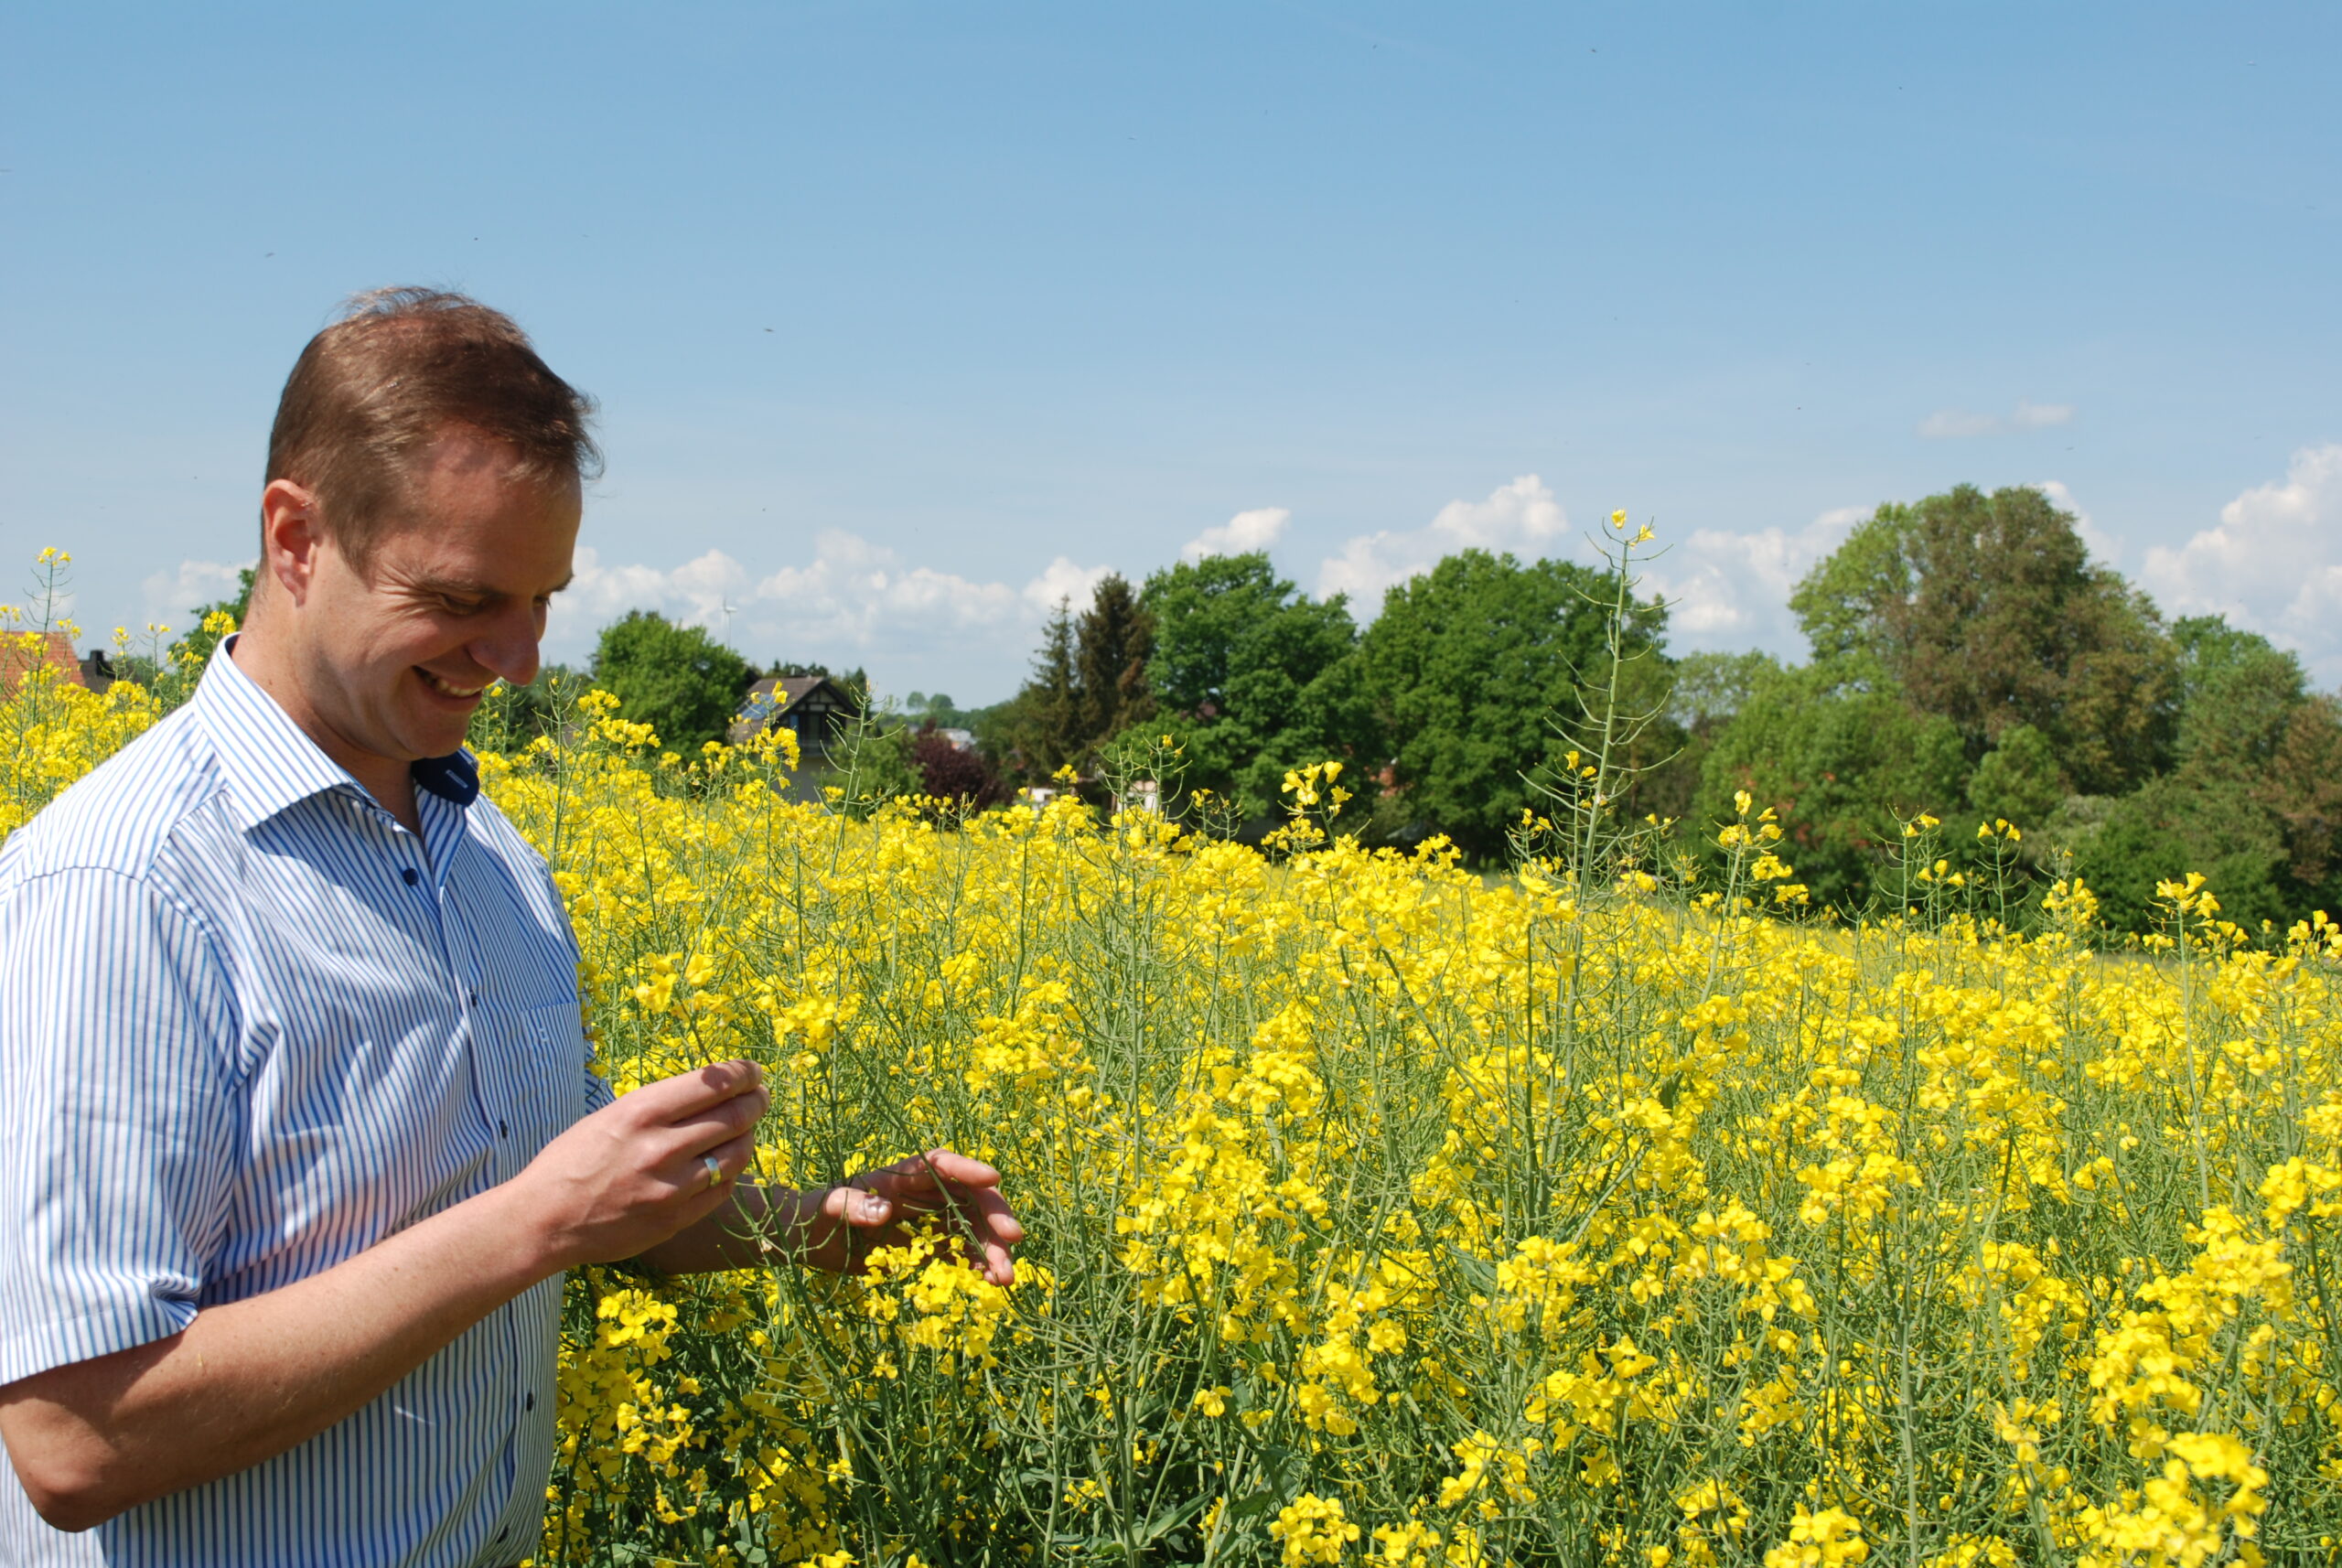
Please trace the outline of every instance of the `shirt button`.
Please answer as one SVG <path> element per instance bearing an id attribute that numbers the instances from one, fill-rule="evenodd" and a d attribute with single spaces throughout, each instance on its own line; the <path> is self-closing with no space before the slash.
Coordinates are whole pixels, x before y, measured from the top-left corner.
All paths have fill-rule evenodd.
<path id="1" fill-rule="evenodd" d="M 479 1002 L 479 994 L 475 991 L 469 993 L 469 1003 L 475 1007 L 478 1005 Z"/>
<path id="2" fill-rule="evenodd" d="M 409 886 L 416 886 L 419 881 L 419 875 L 417 871 L 411 867 L 402 869 L 401 875 L 403 881 Z"/>
<path id="3" fill-rule="evenodd" d="M 526 1394 L 524 1402 L 524 1410 L 532 1411 L 534 1402 L 532 1391 Z"/>

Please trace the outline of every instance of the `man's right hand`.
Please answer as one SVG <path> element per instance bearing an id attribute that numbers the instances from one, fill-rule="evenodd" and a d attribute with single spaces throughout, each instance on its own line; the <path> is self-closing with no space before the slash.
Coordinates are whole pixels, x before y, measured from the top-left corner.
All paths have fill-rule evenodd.
<path id="1" fill-rule="evenodd" d="M 507 1185 L 507 1195 L 547 1249 L 548 1271 L 632 1259 L 729 1202 L 736 1180 L 754 1161 L 754 1127 L 770 1102 L 760 1070 L 752 1061 L 730 1060 L 637 1088 L 563 1133 Z M 715 1159 L 721 1178 L 712 1180 L 706 1158 Z"/>

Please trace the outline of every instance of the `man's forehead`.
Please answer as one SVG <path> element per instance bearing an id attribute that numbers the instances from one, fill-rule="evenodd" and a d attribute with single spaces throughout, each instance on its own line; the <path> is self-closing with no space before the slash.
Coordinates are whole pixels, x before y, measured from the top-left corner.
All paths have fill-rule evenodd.
<path id="1" fill-rule="evenodd" d="M 462 597 L 530 597 L 560 591 L 573 581 L 574 530 L 523 530 L 501 536 L 470 530 L 435 528 L 428 520 L 414 520 L 384 533 L 374 551 L 373 575 L 412 589 Z"/>
<path id="2" fill-rule="evenodd" d="M 375 553 L 377 572 L 414 587 L 467 597 L 528 597 L 557 591 L 569 584 L 582 508 L 581 488 L 575 475 L 544 476 L 513 472 L 510 450 L 459 426 L 442 431 L 411 472 L 411 481 L 385 521 Z"/>

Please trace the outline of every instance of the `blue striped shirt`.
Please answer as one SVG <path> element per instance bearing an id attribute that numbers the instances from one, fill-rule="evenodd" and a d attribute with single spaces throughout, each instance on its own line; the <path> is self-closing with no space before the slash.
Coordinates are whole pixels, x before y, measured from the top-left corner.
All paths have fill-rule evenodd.
<path id="1" fill-rule="evenodd" d="M 189 703 L 69 790 L 0 847 L 0 1384 L 173 1335 L 208 1307 L 260 1294 L 333 1266 L 423 1219 L 508 1179 L 608 1092 L 587 1069 L 572 930 L 543 861 L 478 790 L 467 757 L 417 765 L 420 838 L 399 824 L 237 667 L 222 648 Z M 562 1284 L 556 1276 L 499 1308 L 361 1410 L 314 1438 L 248 1470 L 150 1502 L 77 1537 L 41 1522 L 11 1471 L 0 1484 L 0 1561 L 10 1564 L 333 1565 L 513 1563 L 536 1548 L 553 1443 L 554 1367 Z"/>

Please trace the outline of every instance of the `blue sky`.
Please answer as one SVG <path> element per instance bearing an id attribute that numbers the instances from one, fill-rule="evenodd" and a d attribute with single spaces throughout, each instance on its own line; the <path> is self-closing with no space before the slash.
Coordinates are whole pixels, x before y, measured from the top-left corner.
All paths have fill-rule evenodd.
<path id="1" fill-rule="evenodd" d="M 385 282 L 451 284 L 516 314 L 553 364 L 601 400 L 609 474 L 590 497 L 579 584 L 555 618 L 551 652 L 576 659 L 601 621 L 637 603 L 714 626 L 751 657 L 867 664 L 882 688 L 991 701 L 1015 688 L 1047 603 L 1112 567 L 1135 576 L 1187 553 L 1261 542 L 1305 590 L 1350 589 L 1369 614 L 1384 585 L 1462 542 L 1563 555 L 1614 506 L 1676 542 L 1653 583 L 1677 596 L 1675 646 L 1802 648 L 1780 604 L 1788 584 L 1870 506 L 1968 482 L 2046 484 L 2084 517 L 2095 547 L 2175 612 L 2218 608 L 2300 649 L 2327 685 L 2342 680 L 2341 118 L 2331 108 L 2342 13 L 2332 5 L 921 6 L 865 3 L 798 5 L 14 6 L 0 31 L 0 567 L 54 542 L 74 553 L 78 618 L 93 629 L 178 618 L 249 556 L 264 435 L 284 371 L 341 295 Z"/>

